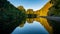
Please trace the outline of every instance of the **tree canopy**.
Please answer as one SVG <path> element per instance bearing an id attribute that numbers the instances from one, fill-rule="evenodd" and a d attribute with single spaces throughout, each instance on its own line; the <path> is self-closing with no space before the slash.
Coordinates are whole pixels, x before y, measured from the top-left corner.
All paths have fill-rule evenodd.
<path id="1" fill-rule="evenodd" d="M 25 16 L 26 16 L 24 11 L 18 9 L 9 2 L 10 1 L 4 0 L 0 0 L 0 28 L 1 32 L 0 33 L 5 34 L 10 34 L 18 25 L 19 27 L 19 23 L 20 25 L 22 21 L 25 20 Z"/>

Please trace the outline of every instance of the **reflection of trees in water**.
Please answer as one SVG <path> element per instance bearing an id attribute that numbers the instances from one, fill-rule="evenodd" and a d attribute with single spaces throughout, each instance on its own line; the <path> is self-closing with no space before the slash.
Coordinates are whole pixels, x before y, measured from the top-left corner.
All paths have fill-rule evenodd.
<path id="1" fill-rule="evenodd" d="M 22 21 L 20 25 L 18 26 L 23 27 L 26 22 L 27 21 Z"/>
<path id="2" fill-rule="evenodd" d="M 28 23 L 33 23 L 33 18 L 28 18 L 26 19 Z"/>
<path id="3" fill-rule="evenodd" d="M 25 20 L 29 23 L 33 23 L 33 21 L 36 21 L 41 23 L 50 34 L 52 33 L 52 28 L 48 23 L 47 19 L 43 18 L 28 18 Z"/>
<path id="4" fill-rule="evenodd" d="M 24 27 L 24 25 L 26 22 L 27 20 L 27 23 L 33 23 L 33 19 L 29 18 L 27 18 L 27 19 L 21 22 L 19 26 L 22 27 Z"/>
<path id="5" fill-rule="evenodd" d="M 36 18 L 33 20 L 40 22 L 50 34 L 52 33 L 52 27 L 48 24 L 47 19 L 43 18 Z"/>

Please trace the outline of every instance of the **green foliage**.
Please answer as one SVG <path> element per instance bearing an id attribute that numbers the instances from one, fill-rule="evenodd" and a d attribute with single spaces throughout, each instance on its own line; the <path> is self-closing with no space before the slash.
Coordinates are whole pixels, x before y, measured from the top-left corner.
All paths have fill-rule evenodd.
<path id="1" fill-rule="evenodd" d="M 6 0 L 2 0 L 4 1 L 0 0 L 0 23 L 1 27 L 0 25 L 2 31 L 0 32 L 3 32 L 4 34 L 4 32 L 9 34 L 10 33 L 14 30 L 13 29 L 17 27 L 18 25 L 19 27 L 19 23 L 20 25 L 22 21 L 26 19 L 26 13 L 25 15 L 24 11 L 18 9 L 11 4 L 9 4 L 11 3 Z"/>
<path id="2" fill-rule="evenodd" d="M 53 3 L 53 6 L 49 9 L 48 14 L 48 16 L 60 16 L 60 0 L 54 0 L 50 1 Z"/>

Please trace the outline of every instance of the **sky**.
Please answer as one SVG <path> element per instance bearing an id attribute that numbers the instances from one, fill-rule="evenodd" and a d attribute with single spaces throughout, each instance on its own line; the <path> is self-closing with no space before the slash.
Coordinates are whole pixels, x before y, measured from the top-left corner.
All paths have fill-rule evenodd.
<path id="1" fill-rule="evenodd" d="M 7 0 L 16 7 L 21 6 L 23 6 L 26 10 L 29 9 L 33 9 L 35 11 L 40 9 L 50 0 Z"/>

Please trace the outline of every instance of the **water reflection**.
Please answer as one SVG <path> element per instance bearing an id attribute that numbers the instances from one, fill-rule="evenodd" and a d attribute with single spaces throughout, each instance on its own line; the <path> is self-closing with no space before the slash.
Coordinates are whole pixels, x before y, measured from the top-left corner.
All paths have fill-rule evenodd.
<path id="1" fill-rule="evenodd" d="M 34 22 L 30 24 L 31 23 L 25 22 L 24 28 L 23 26 L 22 28 L 19 26 L 14 30 L 12 34 L 49 34 L 43 26 L 38 22 L 34 21 Z"/>
<path id="2" fill-rule="evenodd" d="M 43 18 L 27 18 L 26 21 L 22 21 L 22 23 L 11 33 L 14 34 L 49 34 L 50 33 L 51 34 L 52 33 L 52 29 L 50 25 L 48 24 L 47 19 Z"/>
<path id="3" fill-rule="evenodd" d="M 52 34 L 52 28 L 49 24 L 46 18 L 35 18 L 31 19 L 33 18 L 28 18 L 27 21 L 29 23 L 33 23 L 33 21 L 36 21 L 42 24 L 49 33 Z"/>

